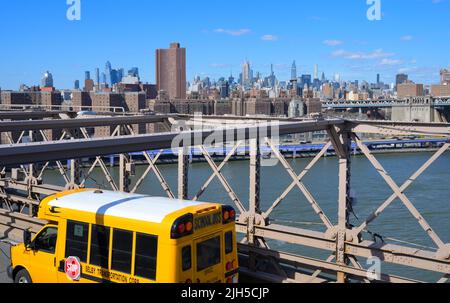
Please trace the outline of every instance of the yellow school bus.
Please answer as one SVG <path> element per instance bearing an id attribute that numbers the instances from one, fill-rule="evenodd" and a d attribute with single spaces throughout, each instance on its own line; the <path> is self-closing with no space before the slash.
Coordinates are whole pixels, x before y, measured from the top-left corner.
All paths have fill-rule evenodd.
<path id="1" fill-rule="evenodd" d="M 209 203 L 203 203 L 91 189 L 83 189 L 59 193 L 42 200 L 37 217 L 49 223 L 31 239 L 29 232 L 24 232 L 24 243 L 11 248 L 11 265 L 8 269 L 8 275 L 17 283 L 79 283 L 102 282 L 129 283 L 236 283 L 238 279 L 238 266 L 235 224 L 235 211 L 232 207 Z"/>

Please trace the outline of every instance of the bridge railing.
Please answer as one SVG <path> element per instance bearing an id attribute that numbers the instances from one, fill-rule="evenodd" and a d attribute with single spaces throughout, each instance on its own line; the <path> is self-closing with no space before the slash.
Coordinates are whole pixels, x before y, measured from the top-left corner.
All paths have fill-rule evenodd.
<path id="1" fill-rule="evenodd" d="M 89 133 L 83 125 L 63 130 L 60 142 L 51 142 L 45 137 L 45 129 L 38 130 L 43 142 L 18 144 L 4 131 L 10 145 L 0 147 L 0 196 L 3 208 L 0 212 L 0 224 L 7 235 L 19 230 L 30 229 L 36 231 L 43 223 L 35 218 L 37 208 L 43 197 L 62 190 L 88 186 L 95 170 L 97 185 L 111 190 L 135 193 L 141 191 L 145 179 L 154 174 L 163 192 L 170 198 L 199 200 L 216 178 L 224 189 L 228 200 L 218 202 L 233 204 L 238 212 L 237 231 L 242 235 L 240 249 L 243 271 L 247 274 L 273 281 L 284 282 L 362 281 L 411 282 L 417 281 L 385 273 L 369 275 L 363 260 L 375 257 L 382 262 L 437 273 L 443 277 L 438 282 L 447 282 L 450 272 L 450 245 L 431 226 L 405 192 L 430 166 L 448 150 L 450 144 L 446 143 L 403 184 L 397 184 L 383 166 L 356 134 L 362 132 L 398 134 L 428 134 L 445 137 L 450 135 L 450 126 L 446 124 L 424 124 L 333 120 L 266 122 L 260 120 L 235 127 L 224 127 L 219 120 L 217 129 L 210 128 L 212 121 L 208 121 L 208 129 L 196 129 L 184 118 L 166 120 L 166 128 L 172 128 L 171 132 L 149 135 L 136 135 L 133 121 L 128 120 L 122 124 L 113 123 L 113 130 L 110 138 L 91 138 Z M 355 225 L 351 218 L 353 197 L 351 183 L 352 143 L 355 143 L 392 191 L 392 195 L 380 204 L 362 223 Z M 405 206 L 405 214 L 409 213 L 423 230 L 425 235 L 434 243 L 435 250 L 420 249 L 381 241 L 365 236 L 364 231 L 386 211 L 396 198 Z M 328 142 L 300 173 L 279 149 L 276 140 L 278 135 L 327 130 Z M 334 155 L 338 166 L 337 213 L 328 214 L 304 180 L 321 158 L 327 155 Z M 294 189 L 298 189 L 321 224 L 322 229 L 307 229 L 277 224 L 276 211 Z M 265 173 L 263 146 L 271 150 L 271 159 L 277 161 L 290 178 L 289 186 L 280 189 L 280 195 L 269 205 L 261 203 L 261 175 Z M 240 197 L 223 170 L 243 144 L 249 148 L 245 155 L 249 164 L 249 180 L 248 199 Z M 192 146 L 198 148 L 212 172 L 198 190 L 189 190 L 189 150 Z M 177 161 L 177 184 L 171 184 L 163 174 L 159 162 L 163 149 L 172 148 Z M 288 243 L 299 247 L 298 253 L 292 254 L 273 250 L 270 246 L 272 240 Z M 218 161 L 210 151 L 211 143 L 216 146 L 226 143 L 231 145 L 229 152 Z M 45 170 L 54 167 L 59 171 L 61 187 L 47 184 Z M 300 246 L 320 250 L 328 255 L 324 259 L 302 256 Z M 144 169 L 141 174 L 136 174 L 134 157 L 130 156 L 130 152 L 142 152 Z M 104 158 L 119 153 L 118 174 L 114 174 Z M 61 128 L 61 124 L 46 124 L 46 129 Z M 156 155 L 148 153 L 149 149 L 161 149 Z M 101 185 L 98 175 L 99 171 L 106 181 Z M 83 158 L 92 159 L 87 166 Z M 174 141 L 178 143 L 174 149 Z"/>

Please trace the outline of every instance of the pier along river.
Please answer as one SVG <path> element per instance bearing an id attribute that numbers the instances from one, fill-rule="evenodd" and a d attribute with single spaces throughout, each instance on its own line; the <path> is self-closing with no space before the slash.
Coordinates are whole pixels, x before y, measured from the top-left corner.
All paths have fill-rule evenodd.
<path id="1" fill-rule="evenodd" d="M 445 243 L 450 243 L 450 151 L 441 157 L 416 181 L 404 192 Z M 368 230 L 381 236 L 385 242 L 434 251 L 434 244 L 400 200 L 396 199 L 394 203 L 369 225 Z M 368 214 L 381 205 L 393 192 L 364 156 L 353 156 L 351 184 L 356 199 L 350 219 L 353 225 L 358 226 L 367 218 Z M 333 224 L 337 223 L 338 191 L 338 160 L 334 157 L 328 157 L 320 160 L 303 181 Z M 285 225 L 321 231 L 326 230 L 299 189 L 294 189 L 271 215 L 271 221 Z M 400 187 L 431 155 L 428 151 L 417 153 L 385 154 L 375 155 Z M 280 166 L 261 168 L 261 209 L 266 210 L 292 181 L 286 171 Z M 244 204 L 248 201 L 249 175 L 249 161 L 235 161 L 227 164 L 222 171 L 231 186 Z M 212 172 L 207 163 L 192 163 L 189 168 L 189 197 L 193 198 Z M 382 263 L 382 272 L 394 274 L 429 282 L 435 282 L 443 276 L 425 271 Z M 277 241 L 268 241 L 269 245 L 273 249 L 326 260 L 330 253 Z M 223 203 L 233 205 L 229 197 L 219 181 L 215 179 L 200 199 L 202 201 Z M 139 193 L 158 196 L 166 196 L 154 174 L 150 174 L 139 189 Z M 177 176 L 177 164 L 165 164 L 158 167 L 172 188 L 172 192 L 176 192 Z M 92 173 L 92 179 L 87 182 L 88 187 L 97 187 L 95 181 L 104 188 L 108 188 L 108 184 L 99 168 Z M 63 185 L 62 179 L 57 170 L 49 170 L 44 178 L 47 183 Z M 298 174 L 312 159 L 305 158 L 288 160 Z M 140 175 L 146 166 L 136 166 L 136 173 Z M 118 167 L 110 167 L 113 176 L 118 176 Z M 366 260 L 361 259 L 360 263 L 367 269 Z M 396 240 L 402 238 L 402 243 Z"/>

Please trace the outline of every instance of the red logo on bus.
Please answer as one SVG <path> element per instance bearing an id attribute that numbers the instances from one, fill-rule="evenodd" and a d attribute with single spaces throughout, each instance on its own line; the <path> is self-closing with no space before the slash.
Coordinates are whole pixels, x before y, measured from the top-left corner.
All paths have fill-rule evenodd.
<path id="1" fill-rule="evenodd" d="M 77 281 L 80 279 L 81 273 L 81 264 L 79 258 L 75 257 L 68 257 L 65 261 L 65 272 L 68 278 L 73 281 Z"/>

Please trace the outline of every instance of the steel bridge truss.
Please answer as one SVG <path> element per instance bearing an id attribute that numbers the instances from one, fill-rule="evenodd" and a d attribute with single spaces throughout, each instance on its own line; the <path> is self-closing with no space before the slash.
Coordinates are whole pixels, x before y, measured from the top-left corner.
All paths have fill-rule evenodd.
<path id="1" fill-rule="evenodd" d="M 397 184 L 364 143 L 358 138 L 357 133 L 424 134 L 445 137 L 450 136 L 450 124 L 423 124 L 334 120 L 312 121 L 283 120 L 278 127 L 281 135 L 322 130 L 327 130 L 329 141 L 301 172 L 296 172 L 290 163 L 277 147 L 274 134 L 260 132 L 269 125 L 257 120 L 253 121 L 253 126 L 239 126 L 246 136 L 219 136 L 215 143 L 234 143 L 233 147 L 218 164 L 205 144 L 179 147 L 178 152 L 178 193 L 173 190 L 157 165 L 164 149 L 171 147 L 171 143 L 178 133 L 169 133 L 141 136 L 137 136 L 133 129 L 133 120 L 128 119 L 121 124 L 116 121 L 104 120 L 105 125 L 114 125 L 115 129 L 110 138 L 91 138 L 86 128 L 77 122 L 63 131 L 59 142 L 49 142 L 43 129 L 61 128 L 61 121 L 48 122 L 37 131 L 44 142 L 25 144 L 19 144 L 26 133 L 33 140 L 32 125 L 8 127 L 8 122 L 0 122 L 0 131 L 4 132 L 10 145 L 0 147 L 0 171 L 0 195 L 2 206 L 0 213 L 0 226 L 6 235 L 15 236 L 14 232 L 29 229 L 35 232 L 45 223 L 35 218 L 37 208 L 43 197 L 62 190 L 85 187 L 95 169 L 100 168 L 110 190 L 137 193 L 147 177 L 153 173 L 162 189 L 169 198 L 199 200 L 216 178 L 229 196 L 229 201 L 219 201 L 234 205 L 238 212 L 237 230 L 243 237 L 238 249 L 242 258 L 242 271 L 249 276 L 275 282 L 347 282 L 352 281 L 373 282 L 421 282 L 385 273 L 370 276 L 360 260 L 376 257 L 383 262 L 438 273 L 443 277 L 436 282 L 447 283 L 450 273 L 450 245 L 437 234 L 408 197 L 404 193 L 433 163 L 449 149 L 450 143 L 445 144 L 402 185 Z M 392 195 L 384 201 L 358 226 L 353 226 L 350 221 L 350 214 L 352 210 L 351 179 L 352 142 L 354 142 L 392 191 Z M 409 213 L 435 245 L 435 251 L 363 239 L 363 233 L 398 198 Z M 321 208 L 320 203 L 304 183 L 304 179 L 321 158 L 330 154 L 336 155 L 339 167 L 338 212 L 333 218 Z M 276 224 L 274 212 L 294 189 L 299 189 L 325 229 L 320 231 Z M 290 183 L 267 209 L 262 209 L 261 198 L 262 146 L 270 147 L 272 157 L 277 159 L 291 179 Z M 239 197 L 222 171 L 240 148 L 246 144 L 249 148 L 249 183 L 248 200 Z M 187 151 L 193 147 L 197 148 L 211 169 L 211 174 L 193 196 L 189 197 L 189 159 Z M 326 252 L 329 257 L 324 260 L 272 250 L 270 246 L 271 240 L 317 249 Z M 44 183 L 45 171 L 51 166 L 58 169 L 63 187 Z M 119 176 L 115 178 L 105 162 L 104 157 L 115 153 L 119 154 Z M 141 175 L 135 175 L 135 162 L 130 155 L 132 151 L 142 153 L 146 167 Z M 200 137 L 202 144 L 212 130 L 185 130 L 181 133 L 186 137 Z M 7 131 L 23 131 L 15 143 Z M 88 167 L 83 167 L 81 158 L 89 155 L 93 160 Z M 209 120 L 206 124 L 217 123 L 220 130 L 221 121 Z M 147 150 L 162 149 L 155 155 L 151 155 Z M 174 122 L 173 118 L 165 120 L 168 128 Z"/>

